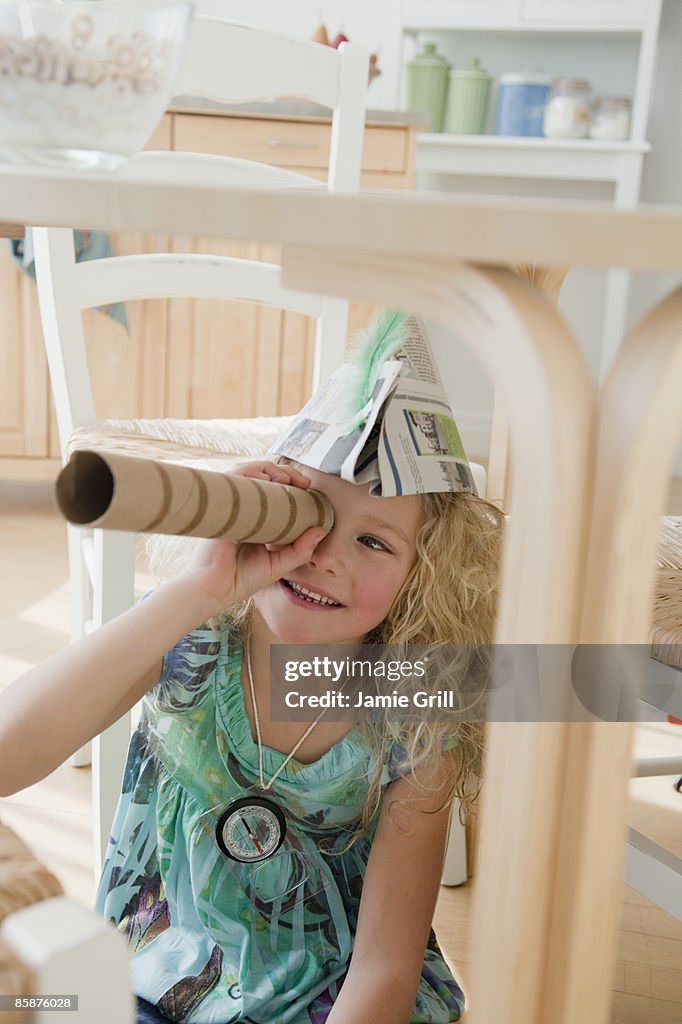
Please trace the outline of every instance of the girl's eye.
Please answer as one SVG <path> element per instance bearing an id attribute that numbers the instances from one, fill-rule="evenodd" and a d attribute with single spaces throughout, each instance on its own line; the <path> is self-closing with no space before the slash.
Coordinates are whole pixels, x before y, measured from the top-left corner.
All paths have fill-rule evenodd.
<path id="1" fill-rule="evenodd" d="M 380 551 L 390 551 L 387 545 L 382 541 L 377 538 L 370 535 L 360 536 L 359 540 L 363 545 L 367 546 L 373 550 Z"/>

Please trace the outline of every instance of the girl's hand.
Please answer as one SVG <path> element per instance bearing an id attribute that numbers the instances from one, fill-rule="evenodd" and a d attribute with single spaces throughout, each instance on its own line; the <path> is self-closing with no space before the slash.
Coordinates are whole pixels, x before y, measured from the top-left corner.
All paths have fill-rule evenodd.
<path id="1" fill-rule="evenodd" d="M 200 600 L 204 619 L 208 618 L 245 599 L 310 560 L 316 546 L 327 533 L 321 527 L 312 527 L 290 545 L 278 546 L 245 543 L 239 544 L 225 540 L 202 540 L 198 542 L 191 563 L 180 578 Z M 237 475 L 304 488 L 310 487 L 310 479 L 292 466 L 280 466 L 265 460 L 241 465 L 232 471 Z"/>
<path id="2" fill-rule="evenodd" d="M 231 471 L 236 475 L 272 482 L 297 486 L 305 489 L 310 486 L 310 479 L 292 465 L 278 465 L 265 459 L 241 464 Z"/>

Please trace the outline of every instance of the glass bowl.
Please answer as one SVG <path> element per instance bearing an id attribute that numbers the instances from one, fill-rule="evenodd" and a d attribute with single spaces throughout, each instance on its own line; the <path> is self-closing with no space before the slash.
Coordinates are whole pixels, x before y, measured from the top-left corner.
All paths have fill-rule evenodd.
<path id="1" fill-rule="evenodd" d="M 0 0 L 0 159 L 17 163 L 114 171 L 145 145 L 166 109 L 184 54 L 193 7 L 187 0 Z"/>

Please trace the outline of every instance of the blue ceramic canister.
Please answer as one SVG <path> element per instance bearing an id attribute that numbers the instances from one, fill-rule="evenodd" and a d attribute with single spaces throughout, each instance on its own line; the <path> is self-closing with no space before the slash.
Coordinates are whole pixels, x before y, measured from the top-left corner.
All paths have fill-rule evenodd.
<path id="1" fill-rule="evenodd" d="M 543 126 L 544 110 L 551 92 L 551 80 L 546 74 L 530 71 L 505 73 L 499 77 L 497 104 L 496 134 L 502 136 L 543 136 Z"/>

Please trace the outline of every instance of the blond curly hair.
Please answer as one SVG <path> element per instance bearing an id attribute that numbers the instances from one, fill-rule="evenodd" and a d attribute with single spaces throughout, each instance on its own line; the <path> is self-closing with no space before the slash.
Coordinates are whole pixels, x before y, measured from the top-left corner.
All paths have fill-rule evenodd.
<path id="1" fill-rule="evenodd" d="M 375 639 L 388 645 L 427 644 L 465 645 L 465 667 L 472 653 L 493 643 L 501 559 L 503 515 L 494 505 L 470 493 L 440 493 L 420 495 L 423 521 L 416 538 L 417 559 Z M 375 754 L 368 795 L 361 819 L 361 833 L 367 832 L 381 805 L 381 769 L 398 739 L 402 756 L 395 765 L 396 774 L 414 774 L 419 767 L 445 755 L 450 761 L 450 780 L 434 813 L 456 798 L 460 800 L 460 818 L 463 822 L 472 811 L 477 795 L 483 755 L 483 726 L 480 722 L 456 721 L 445 716 L 424 716 L 423 720 L 405 719 L 398 734 L 379 720 L 363 721 L 362 728 Z M 428 678 L 419 682 L 420 688 L 428 688 Z M 431 684 L 435 689 L 439 684 L 437 675 Z"/>

